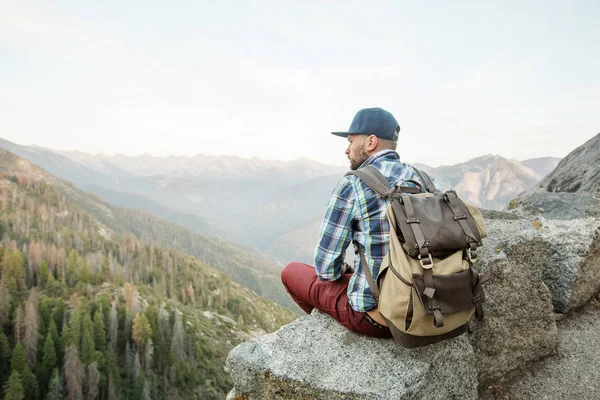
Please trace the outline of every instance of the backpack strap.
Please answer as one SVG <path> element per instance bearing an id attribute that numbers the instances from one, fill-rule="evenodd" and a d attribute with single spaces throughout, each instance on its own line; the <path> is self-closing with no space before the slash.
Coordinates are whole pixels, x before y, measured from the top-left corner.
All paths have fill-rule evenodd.
<path id="1" fill-rule="evenodd" d="M 347 172 L 344 176 L 354 175 L 358 177 L 366 184 L 375 192 L 381 196 L 387 198 L 391 193 L 391 189 L 386 179 L 381 172 L 374 167 L 370 165 L 359 169 Z"/>
<path id="2" fill-rule="evenodd" d="M 344 176 L 355 175 L 360 179 L 376 193 L 385 198 L 389 197 L 394 191 L 387 182 L 387 180 L 379 170 L 372 166 L 367 166 L 356 170 L 347 172 Z M 376 303 L 379 303 L 379 291 L 377 285 L 369 268 L 364 252 L 359 243 L 355 242 L 357 248 L 359 253 L 362 267 L 368 284 Z"/>
<path id="3" fill-rule="evenodd" d="M 467 242 L 470 248 L 471 256 L 474 261 L 477 257 L 476 255 L 477 243 L 480 242 L 480 238 L 477 237 L 467 222 L 467 215 L 463 213 L 461 209 L 460 204 L 455 192 L 451 191 L 447 191 L 444 195 L 445 200 L 447 201 L 450 208 L 455 215 L 453 219 L 459 223 L 464 232 L 467 237 Z"/>
<path id="4" fill-rule="evenodd" d="M 427 298 L 427 306 L 429 310 L 433 312 L 434 320 L 434 325 L 437 329 L 444 325 L 443 316 L 439 305 L 434 297 L 436 289 L 434 285 L 432 271 L 433 263 L 433 259 L 429 251 L 429 243 L 425 237 L 420 226 L 421 222 L 417 217 L 412 203 L 411 196 L 402 194 L 401 198 L 406 212 L 407 220 L 406 220 L 414 234 L 420 253 L 418 257 L 420 263 L 423 270 L 423 276 L 425 287 L 424 294 Z"/>
<path id="5" fill-rule="evenodd" d="M 360 244 L 356 243 L 359 251 L 361 262 L 369 287 L 370 288 L 376 303 L 380 302 L 379 301 L 379 291 L 377 285 L 369 268 L 366 259 L 364 252 L 360 246 Z"/>
<path id="6" fill-rule="evenodd" d="M 427 192 L 431 193 L 436 194 L 436 195 L 440 193 L 437 189 L 435 185 L 430 177 L 427 173 L 423 171 L 413 167 L 415 171 L 424 185 Z"/>

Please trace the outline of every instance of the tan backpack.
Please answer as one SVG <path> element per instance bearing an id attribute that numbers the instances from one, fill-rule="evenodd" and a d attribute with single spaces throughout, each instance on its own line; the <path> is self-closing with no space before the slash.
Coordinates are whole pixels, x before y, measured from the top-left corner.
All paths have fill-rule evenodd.
<path id="1" fill-rule="evenodd" d="M 454 191 L 438 192 L 428 175 L 422 171 L 416 170 L 425 187 L 416 181 L 408 181 L 419 187 L 402 187 L 390 188 L 386 179 L 375 167 L 368 166 L 346 174 L 357 176 L 379 195 L 390 201 L 386 214 L 390 224 L 390 238 L 389 249 L 382 263 L 376 283 L 366 261 L 363 249 L 356 243 L 365 275 L 378 307 L 396 341 L 404 347 L 418 347 L 460 335 L 466 331 L 468 321 L 475 312 L 477 319 L 483 318 L 483 306 L 484 296 L 479 273 L 473 268 L 477 247 L 482 245 L 481 239 L 487 236 L 483 219 L 479 209 L 460 200 Z"/>

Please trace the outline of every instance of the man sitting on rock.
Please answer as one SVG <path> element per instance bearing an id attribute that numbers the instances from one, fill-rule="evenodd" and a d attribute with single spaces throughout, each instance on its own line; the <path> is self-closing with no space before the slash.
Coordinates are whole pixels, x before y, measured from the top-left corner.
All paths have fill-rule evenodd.
<path id="1" fill-rule="evenodd" d="M 282 281 L 294 301 L 307 313 L 311 313 L 314 307 L 328 314 L 350 330 L 375 337 L 389 338 L 391 334 L 379 312 L 375 301 L 366 279 L 359 257 L 355 257 L 354 268 L 349 267 L 344 261 L 345 252 L 351 242 L 358 243 L 365 253 L 368 266 L 376 282 L 381 264 L 388 250 L 390 229 L 386 214 L 389 201 L 380 197 L 356 176 L 349 175 L 342 178 L 332 193 L 320 231 L 318 243 L 315 252 L 315 267 L 297 262 L 287 265 L 282 272 Z M 410 180 L 421 181 L 412 166 L 402 163 L 396 150 L 400 126 L 392 114 L 380 108 L 358 110 L 347 132 L 331 132 L 335 135 L 347 138 L 349 143 L 345 152 L 350 162 L 350 168 L 354 170 L 370 165 L 376 168 L 384 175 L 391 186 L 412 185 L 404 182 Z"/>

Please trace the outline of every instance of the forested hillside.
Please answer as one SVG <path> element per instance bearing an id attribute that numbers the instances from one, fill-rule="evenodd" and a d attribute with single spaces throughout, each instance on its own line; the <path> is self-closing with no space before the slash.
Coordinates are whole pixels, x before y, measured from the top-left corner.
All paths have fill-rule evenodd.
<path id="1" fill-rule="evenodd" d="M 0 139 L 0 147 L 16 150 L 31 163 L 22 158 L 20 162 L 12 165 L 17 173 L 31 175 L 52 184 L 57 191 L 65 196 L 66 201 L 79 206 L 115 232 L 120 233 L 134 233 L 138 239 L 191 255 L 219 270 L 224 272 L 235 281 L 268 299 L 292 309 L 297 309 L 281 284 L 279 276 L 282 268 L 277 261 L 254 249 L 215 237 L 204 235 L 165 219 L 165 217 L 179 221 L 183 218 L 187 218 L 189 224 L 197 229 L 201 221 L 196 217 L 189 218 L 184 214 L 171 213 L 151 207 L 155 214 L 138 210 L 144 208 L 148 209 L 146 202 L 139 203 L 134 209 L 115 207 L 61 179 L 65 179 L 79 184 L 80 187 L 88 188 L 96 182 L 95 173 L 61 155 L 55 154 L 49 150 L 16 145 Z M 131 176 L 114 176 L 114 181 L 124 183 L 131 191 L 136 184 Z M 38 166 L 48 167 L 60 174 L 59 179 Z M 205 193 L 213 194 L 214 189 L 209 185 L 202 188 Z M 207 205 L 197 205 L 197 208 L 205 208 L 214 214 L 214 208 Z M 239 217 L 237 225 L 244 224 L 245 218 Z M 103 184 L 113 185 L 113 179 Z M 132 192 L 126 195 L 131 200 Z M 131 206 L 130 201 L 124 203 Z M 161 219 L 155 215 L 163 215 Z"/>
<path id="2" fill-rule="evenodd" d="M 274 330 L 295 317 L 291 312 L 265 300 L 230 280 L 227 276 L 189 256 L 154 245 L 152 241 L 115 231 L 78 205 L 67 200 L 59 181 L 8 152 L 0 152 L 0 399 L 152 399 L 223 398 L 232 384 L 223 367 L 224 359 L 232 346 L 257 333 Z"/>

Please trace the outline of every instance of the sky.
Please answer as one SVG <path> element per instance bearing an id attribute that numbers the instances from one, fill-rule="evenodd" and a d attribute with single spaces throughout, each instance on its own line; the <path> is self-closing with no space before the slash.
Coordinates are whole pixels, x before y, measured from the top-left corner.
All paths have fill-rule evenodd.
<path id="1" fill-rule="evenodd" d="M 159 156 L 209 154 L 285 160 L 307 158 L 335 165 L 347 165 L 345 140 L 329 133 L 348 129 L 355 113 L 361 108 L 381 107 L 393 113 L 401 127 L 398 151 L 403 160 L 435 166 L 456 164 L 488 153 L 519 160 L 546 156 L 563 157 L 600 131 L 600 1 L 439 1 L 417 2 L 385 1 L 135 1 L 0 1 L 0 137 L 21 144 L 94 153 Z"/>

